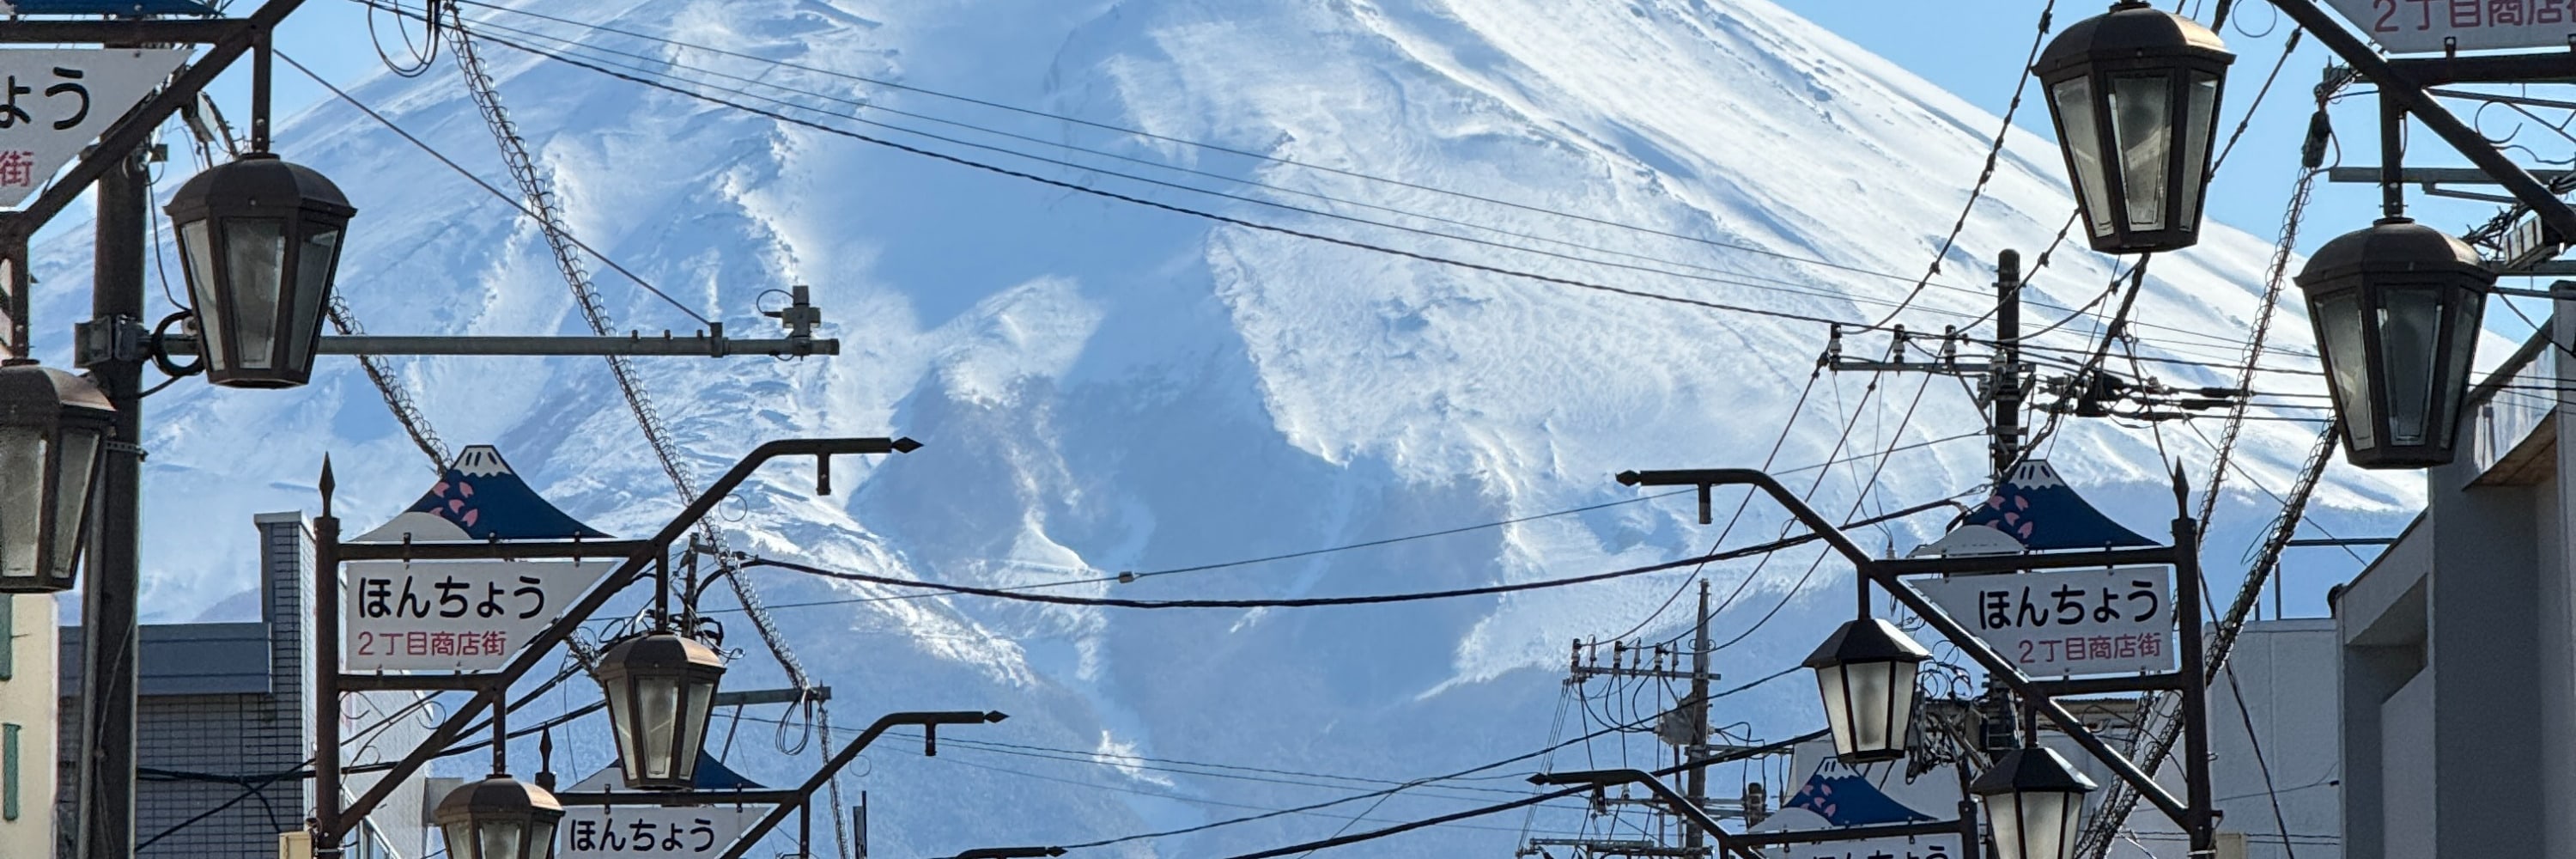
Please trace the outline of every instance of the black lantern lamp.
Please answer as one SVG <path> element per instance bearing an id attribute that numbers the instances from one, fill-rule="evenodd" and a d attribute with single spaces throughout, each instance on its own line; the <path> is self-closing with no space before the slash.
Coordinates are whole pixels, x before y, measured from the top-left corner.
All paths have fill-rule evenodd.
<path id="1" fill-rule="evenodd" d="M 565 811 L 552 793 L 499 773 L 488 778 L 463 785 L 448 794 L 436 807 L 432 816 L 445 834 L 448 855 L 454 859 L 551 859 L 555 854 L 555 830 Z"/>
<path id="2" fill-rule="evenodd" d="M 711 648 L 687 637 L 664 630 L 620 642 L 602 655 L 595 673 L 603 687 L 627 786 L 636 790 L 683 790 L 691 787 L 724 664 Z"/>
<path id="3" fill-rule="evenodd" d="M 84 378 L 60 370 L 24 363 L 0 367 L 0 593 L 56 593 L 72 588 L 90 501 L 105 443 L 113 429 L 115 410 L 100 390 Z"/>
<path id="4" fill-rule="evenodd" d="M 2049 748 L 2030 746 L 2006 752 L 1995 765 L 1971 782 L 1969 790 L 1980 797 L 1999 859 L 2070 859 L 2074 857 L 2085 796 L 2095 785 Z"/>
<path id="5" fill-rule="evenodd" d="M 201 331 L 200 348 L 211 383 L 233 387 L 278 388 L 301 386 L 309 379 L 347 223 L 355 212 L 337 186 L 317 172 L 260 151 L 194 175 L 174 194 L 166 210 L 176 225 L 184 272 Z"/>
<path id="6" fill-rule="evenodd" d="M 1931 654 L 1887 621 L 1866 616 L 1844 624 L 1802 664 L 1814 670 L 1839 759 L 1852 764 L 1898 760 L 1905 756 L 1920 664 Z"/>
<path id="7" fill-rule="evenodd" d="M 2486 293 L 2497 278 L 2470 246 L 2446 233 L 2399 216 L 2332 240 L 2318 249 L 2295 279 L 2305 295 L 2335 405 L 2345 431 L 2347 458 L 2356 466 L 2374 469 L 2419 468 L 2451 463 Z"/>
<path id="8" fill-rule="evenodd" d="M 2225 70 L 2234 58 L 2214 33 L 2188 18 L 2163 11 L 2139 0 L 2125 0 L 2105 14 L 2070 25 L 2042 51 L 2031 70 L 2041 81 L 2093 249 L 2107 253 L 2132 253 L 2181 249 L 2196 244 Z"/>

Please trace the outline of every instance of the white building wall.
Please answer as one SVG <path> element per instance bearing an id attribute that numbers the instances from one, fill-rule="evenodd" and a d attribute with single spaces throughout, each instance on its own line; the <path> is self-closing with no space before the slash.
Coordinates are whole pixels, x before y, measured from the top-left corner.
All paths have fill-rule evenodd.
<path id="1" fill-rule="evenodd" d="M 2341 859 L 2342 780 L 2337 674 L 2340 641 L 2332 619 L 2300 619 L 2248 623 L 2208 700 L 2214 805 L 2221 814 L 2220 832 L 2243 834 L 2247 859 Z M 2187 853 L 2183 831 L 2144 802 L 2129 817 L 2127 831 L 2108 854 L 2111 859 L 2169 859 Z M 2158 781 L 2179 796 L 2185 791 L 2179 767 L 2170 763 L 2160 771 Z M 2112 776 L 2097 764 L 2085 768 L 2097 781 L 2107 784 Z M 2069 759 L 2092 764 L 2080 751 L 2068 748 Z"/>
<path id="2" fill-rule="evenodd" d="M 54 854 L 55 757 L 57 718 L 55 598 L 51 595 L 0 595 L 0 611 L 7 619 L 5 643 L 0 643 L 0 700 L 0 857 L 48 857 Z"/>

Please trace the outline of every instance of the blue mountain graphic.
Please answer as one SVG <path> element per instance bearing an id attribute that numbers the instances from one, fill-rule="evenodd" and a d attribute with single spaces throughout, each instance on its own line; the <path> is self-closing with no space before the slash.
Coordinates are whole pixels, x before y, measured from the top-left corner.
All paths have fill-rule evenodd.
<path id="1" fill-rule="evenodd" d="M 532 490 L 491 445 L 466 447 L 433 487 L 406 513 L 435 515 L 461 529 L 469 539 L 484 540 L 603 538 L 609 536 L 568 516 Z"/>
<path id="2" fill-rule="evenodd" d="M 1916 811 L 1890 798 L 1861 775 L 1826 776 L 1820 772 L 1811 776 L 1804 786 L 1784 804 L 1783 808 L 1802 808 L 1823 817 L 1836 826 L 1847 826 L 1930 821 L 1936 819 Z"/>
<path id="3" fill-rule="evenodd" d="M 1965 518 L 1966 524 L 1985 525 L 2016 539 L 2028 550 L 2092 549 L 2160 545 L 2114 522 L 2069 487 L 2045 461 L 2029 461 L 2020 466 L 1996 491 Z"/>

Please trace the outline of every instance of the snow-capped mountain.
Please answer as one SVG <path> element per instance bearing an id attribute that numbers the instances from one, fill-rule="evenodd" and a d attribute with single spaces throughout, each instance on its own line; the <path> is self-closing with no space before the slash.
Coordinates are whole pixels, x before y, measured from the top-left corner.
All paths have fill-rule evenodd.
<path id="1" fill-rule="evenodd" d="M 774 289 L 810 284 L 844 353 L 806 361 L 639 359 L 648 387 L 702 480 L 763 440 L 796 435 L 910 435 L 924 450 L 834 470 L 841 493 L 817 497 L 805 464 L 778 464 L 720 515 L 739 549 L 829 567 L 977 585 L 1021 586 L 1262 558 L 1640 498 L 1609 479 L 1620 469 L 1759 465 L 1792 420 L 1773 466 L 1831 516 L 1895 509 L 1972 489 L 1986 468 L 1970 402 L 1948 379 L 1810 376 L 1826 326 L 1435 263 L 1310 236 L 1790 316 L 1874 322 L 1905 296 L 1956 218 L 1998 119 L 1761 0 L 1568 3 L 1551 0 L 565 0 L 521 7 L 597 29 L 469 4 L 501 91 L 583 240 L 737 336 L 760 336 Z M 974 846 L 1091 842 L 1322 801 L 1532 751 L 1634 705 L 1560 696 L 1566 642 L 1630 629 L 1687 580 L 1685 571 L 1509 596 L 1377 607 L 1254 611 L 1135 611 L 945 598 L 848 602 L 902 591 L 755 573 L 807 668 L 833 688 L 843 737 L 887 709 L 1003 709 L 1015 719 L 942 737 L 1086 751 L 1071 762 L 949 743 L 931 760 L 890 741 L 869 754 L 875 856 L 941 856 Z M 311 387 L 276 393 L 180 384 L 148 400 L 147 608 L 182 621 L 252 584 L 249 513 L 316 508 L 313 477 L 329 451 L 352 527 L 373 528 L 413 500 L 433 476 L 351 362 L 327 358 Z M 280 128 L 278 151 L 335 177 L 359 209 L 339 283 L 375 333 L 574 333 L 583 327 L 535 225 L 346 104 L 323 102 Z M 450 444 L 496 443 L 530 484 L 577 518 L 623 537 L 651 533 L 680 507 L 597 359 L 439 358 L 394 363 Z M 1371 594 L 1553 578 L 1683 558 L 1719 538 L 1683 495 L 1362 549 L 1048 591 L 1143 598 Z M 1970 323 L 1991 304 L 1994 252 L 2045 248 L 2072 208 L 2052 145 L 2018 134 L 1937 278 L 1898 318 L 1920 332 Z M 2220 227 L 2196 249 L 2157 260 L 2138 305 L 2144 354 L 2232 362 L 2255 312 L 2269 239 Z M 1720 621 L 1720 641 L 1747 631 L 1800 582 L 1802 598 L 1718 657 L 1728 686 L 1791 666 L 1848 606 L 1849 573 L 1803 549 L 1770 561 Z M 1527 762 L 1416 792 L 1074 855 L 1225 856 L 1514 796 Z M 2073 422 L 2049 458 L 2108 513 L 2152 537 L 2171 514 L 2155 439 L 2104 422 Z M 460 78 L 444 63 L 428 76 L 367 78 L 352 94 L 505 189 L 508 179 Z M 1519 843 L 1517 812 L 1345 849 L 1361 856 L 1493 856 Z M 50 332 L 86 315 L 88 244 L 79 232 L 42 249 L 37 313 Z M 2068 248 L 2034 279 L 2036 326 L 2101 292 L 2115 261 Z M 1772 737 L 1812 729 L 1812 694 L 1794 677 L 1744 693 L 1722 715 Z M 2319 498 L 2329 519 L 2387 523 L 2414 502 L 2411 481 L 2342 474 Z M 2314 436 L 2312 424 L 2258 423 L 2239 458 L 2256 480 L 2283 490 Z M 1009 176 L 627 81 L 509 48 L 503 39 L 802 121 L 1023 174 Z M 688 331 L 699 322 L 593 261 L 622 326 Z M 2269 517 L 2232 496 L 2212 552 L 2217 570 Z M 779 679 L 746 622 L 727 614 L 745 687 Z M 1938 516 L 1869 531 L 1896 552 L 1936 535 Z M 1770 539 L 1784 517 L 1756 501 L 1728 544 Z M 811 754 L 736 764 L 773 784 L 803 774 Z M 1185 772 L 1134 756 L 1306 773 Z M 2096 329 L 2079 320 L 2039 342 L 2081 349 Z M 2307 352 L 2305 322 L 2285 308 L 2278 341 Z M 1757 569 L 1749 559 L 1711 568 L 1721 593 Z M 768 748 L 776 726 L 752 723 L 736 751 Z M 2206 448 L 2168 432 L 2202 478 Z M 1534 827 L 1561 832 L 1581 817 L 1551 810 Z M 1678 607 L 1645 628 L 1660 638 L 1679 629 Z M 1231 224 L 1096 192 L 1238 219 Z M 2169 380 L 2230 381 L 2171 366 Z"/>

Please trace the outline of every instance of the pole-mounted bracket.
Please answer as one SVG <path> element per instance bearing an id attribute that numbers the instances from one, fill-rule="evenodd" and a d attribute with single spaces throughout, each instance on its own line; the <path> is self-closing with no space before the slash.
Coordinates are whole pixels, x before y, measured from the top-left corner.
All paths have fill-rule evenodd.
<path id="1" fill-rule="evenodd" d="M 152 357 L 152 350 L 145 345 L 148 331 L 137 318 L 121 316 L 75 322 L 73 363 L 76 368 L 85 369 L 113 361 L 126 362 L 141 361 Z"/>

